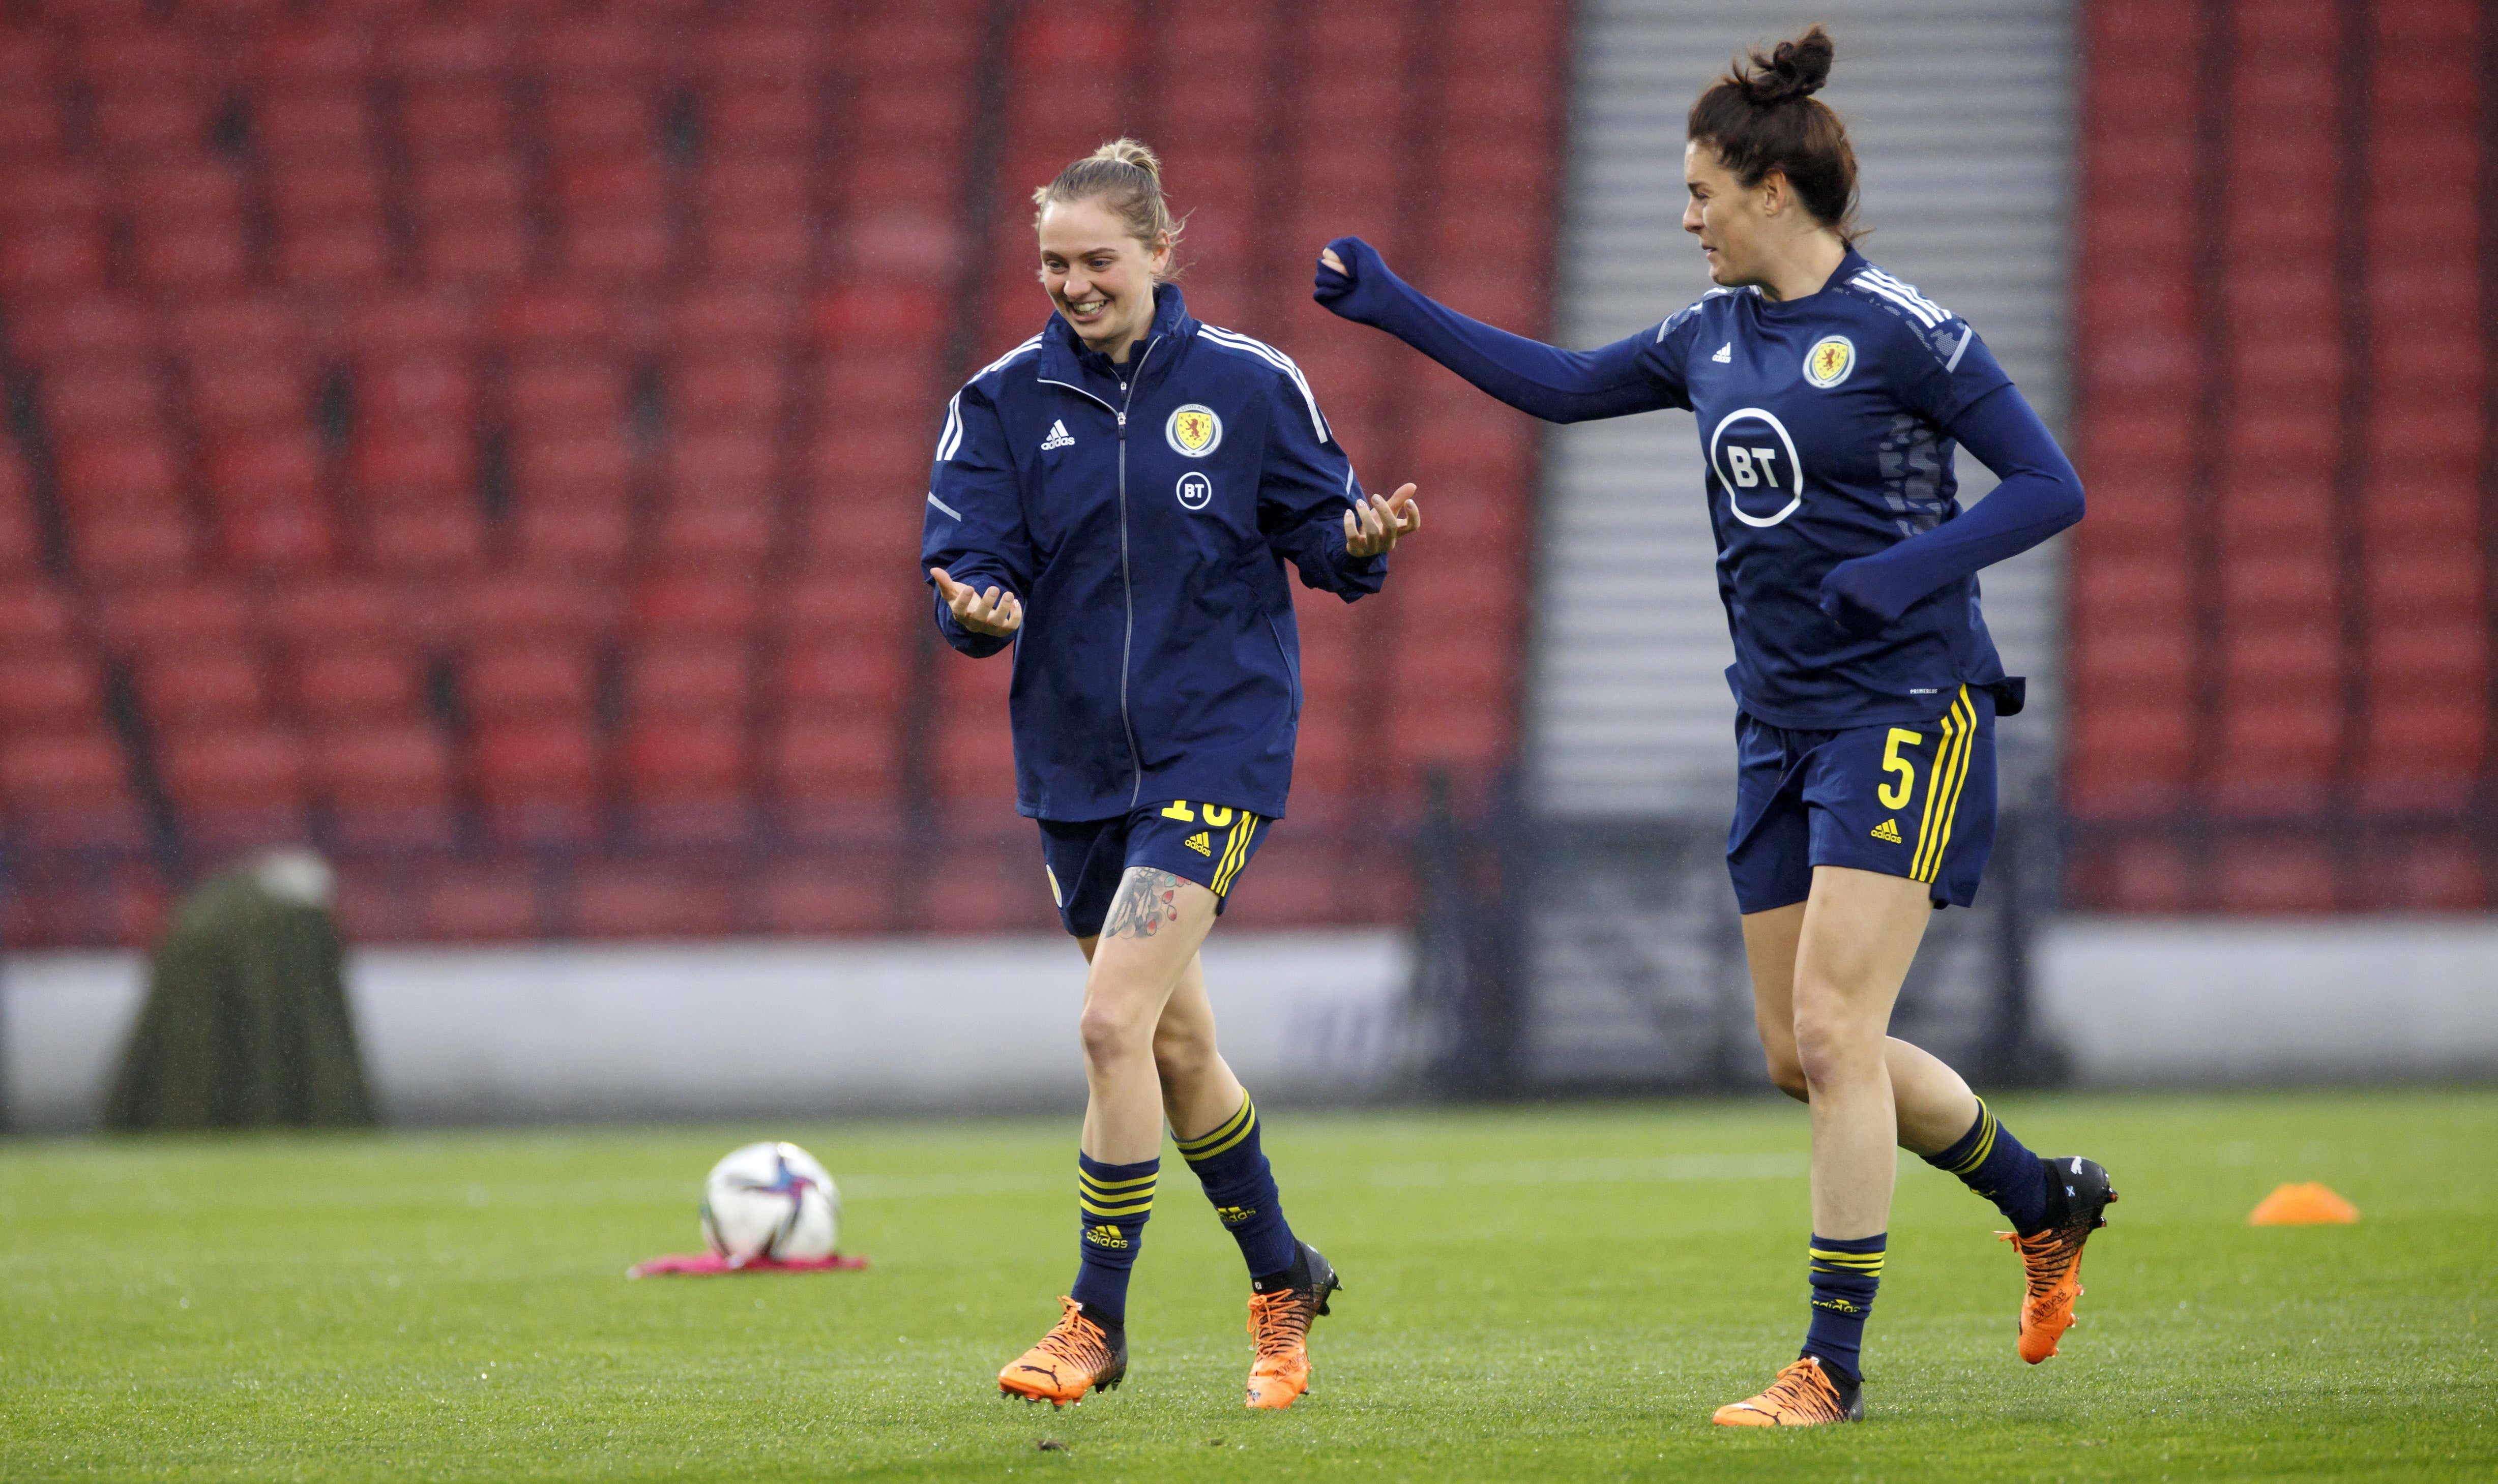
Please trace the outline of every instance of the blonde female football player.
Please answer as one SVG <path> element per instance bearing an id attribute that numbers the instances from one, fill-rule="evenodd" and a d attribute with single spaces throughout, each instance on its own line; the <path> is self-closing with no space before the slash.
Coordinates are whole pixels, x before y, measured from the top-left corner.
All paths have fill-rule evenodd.
<path id="1" fill-rule="evenodd" d="M 1013 648 L 1010 709 L 1020 812 L 1039 822 L 1047 885 L 1089 964 L 1079 1026 L 1090 1095 L 1079 1150 L 1079 1270 L 1057 1325 L 998 1376 L 1002 1392 L 1059 1405 L 1118 1384 L 1127 1373 L 1126 1292 L 1156 1190 L 1164 1123 L 1239 1246 L 1251 1276 L 1249 1406 L 1288 1407 L 1309 1385 L 1306 1332 L 1339 1283 L 1329 1262 L 1286 1224 L 1254 1104 L 1219 1053 L 1198 949 L 1286 803 L 1301 697 L 1288 561 L 1309 587 L 1352 601 L 1382 586 L 1390 549 L 1421 526 L 1411 485 L 1390 499 L 1363 493 L 1298 367 L 1267 344 L 1193 319 L 1169 274 L 1179 231 L 1164 201 L 1156 157 L 1139 142 L 1122 139 L 1069 166 L 1036 195 L 1040 278 L 1054 309 L 1042 331 L 976 375 L 948 404 L 929 494 L 922 554 L 940 629 L 952 647 L 975 659 Z"/>
<path id="2" fill-rule="evenodd" d="M 1975 574 L 2079 521 L 2084 497 L 2070 463 L 1969 325 L 1854 250 L 1855 157 L 1839 117 L 1817 99 L 1835 50 L 1819 27 L 1739 65 L 1701 95 L 1687 116 L 1684 220 L 1717 287 L 1660 325 L 1592 353 L 1562 352 L 1463 318 L 1411 290 L 1360 239 L 1337 239 L 1321 258 L 1316 297 L 1339 314 L 1393 332 L 1500 400 L 1558 423 L 1684 407 L 1696 411 L 1736 664 L 1738 789 L 1728 851 L 1771 1078 L 1809 1107 L 1813 1132 L 1810 1320 L 1801 1355 L 1760 1395 L 1716 1409 L 1721 1425 L 1816 1424 L 1861 1417 L 1859 1344 L 1881 1273 L 1898 1145 L 1905 1145 L 1995 1202 L 2013 1226 L 2028 1279 L 2017 1348 L 2033 1365 L 2053 1354 L 2071 1319 L 2083 1246 L 2115 1196 L 2103 1170 L 2084 1158 L 2033 1156 L 1944 1062 L 1886 1033 L 1892 1007 L 1933 909 L 1971 902 L 1993 838 L 1995 719 L 2020 710 L 2022 681 L 2005 676 L 1980 614 Z M 1988 499 L 1964 511 L 1954 496 L 1956 444 L 2002 477 Z"/>

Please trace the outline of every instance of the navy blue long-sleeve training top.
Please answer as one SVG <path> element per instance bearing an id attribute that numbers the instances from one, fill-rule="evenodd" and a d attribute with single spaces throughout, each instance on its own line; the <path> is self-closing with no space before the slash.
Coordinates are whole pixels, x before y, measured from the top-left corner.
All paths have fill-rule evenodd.
<path id="1" fill-rule="evenodd" d="M 1499 400 L 1549 421 L 1570 423 L 1682 407 L 1698 414 L 1721 591 L 1738 658 L 1727 677 L 1742 708 L 1774 726 L 1835 729 L 1927 717 L 1963 682 L 1994 691 L 2001 715 L 2021 709 L 2022 681 L 2005 676 L 1980 611 L 1977 570 L 2036 545 L 2082 519 L 2084 494 L 2072 465 L 1970 325 L 1849 250 L 1821 292 L 1790 302 L 1718 288 L 1651 329 L 1595 351 L 1566 351 L 1504 332 L 1454 312 L 1408 286 L 1359 237 L 1329 243 L 1348 272 L 1319 268 L 1316 299 L 1338 315 L 1390 332 Z M 1956 499 L 1954 445 L 1966 446 L 2002 481 L 1987 498 L 1965 510 Z"/>
<path id="2" fill-rule="evenodd" d="M 1020 813 L 1063 822 L 1109 818 L 1149 803 L 1201 800 L 1277 818 L 1285 814 L 1301 698 L 1297 630 L 1283 563 L 1292 562 L 1306 585 L 1353 600 L 1383 585 L 1388 558 L 1351 556 L 1340 521 L 1363 495 L 1300 370 L 1271 346 L 1189 317 L 1177 287 L 1159 286 L 1154 326 L 1121 365 L 1086 348 L 1061 317 L 973 378 L 949 403 L 931 476 L 920 563 L 977 589 L 999 586 L 1022 599 L 1025 621 L 1011 640 L 966 631 L 939 596 L 934 618 L 951 647 L 977 659 L 1015 647 L 1009 700 Z"/>

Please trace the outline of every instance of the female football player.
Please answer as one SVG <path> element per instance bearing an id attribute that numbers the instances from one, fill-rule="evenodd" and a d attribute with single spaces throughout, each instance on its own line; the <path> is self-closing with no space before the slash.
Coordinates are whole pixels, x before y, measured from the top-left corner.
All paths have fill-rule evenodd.
<path id="1" fill-rule="evenodd" d="M 2006 1215 L 2027 1271 L 2018 1350 L 2032 1364 L 2050 1356 L 2070 1319 L 2083 1244 L 2116 1195 L 2090 1160 L 2033 1156 L 1945 1063 L 1886 1033 L 1891 1010 L 1932 910 L 1971 901 L 1993 838 L 1995 718 L 2020 710 L 2023 682 L 2004 674 L 1979 612 L 1976 571 L 2047 539 L 2082 517 L 2083 495 L 2073 468 L 1970 327 L 1853 250 L 1856 162 L 1839 117 L 1817 98 L 1835 50 L 1819 27 L 1743 62 L 1702 94 L 1687 117 L 1685 230 L 1696 237 L 1716 288 L 1653 329 L 1591 353 L 1563 352 L 1463 318 L 1411 290 L 1360 239 L 1338 239 L 1322 255 L 1315 297 L 1339 314 L 1394 333 L 1502 401 L 1559 423 L 1676 407 L 1696 411 L 1734 655 L 1739 779 L 1728 851 L 1771 1080 L 1809 1106 L 1812 1127 L 1811 1310 L 1802 1356 L 1760 1395 L 1716 1410 L 1721 1425 L 1807 1424 L 1860 1418 L 1859 1342 L 1879 1278 L 1899 1144 L 1960 1177 Z M 1965 511 L 1955 499 L 1955 444 L 2002 477 L 1994 493 Z"/>
<path id="2" fill-rule="evenodd" d="M 922 564 L 936 589 L 935 619 L 952 647 L 977 659 L 1014 647 L 1010 711 L 1020 812 L 1039 821 L 1045 876 L 1064 921 L 1090 963 L 1079 1026 L 1090 1096 L 1079 1151 L 1079 1271 L 1056 1327 L 999 1374 L 1002 1392 L 1064 1405 L 1126 1374 L 1125 1291 L 1154 1197 L 1165 1121 L 1251 1273 L 1249 1407 L 1288 1407 L 1309 1384 L 1306 1332 L 1339 1283 L 1329 1262 L 1286 1225 L 1253 1103 L 1220 1055 L 1198 950 L 1287 799 L 1301 697 L 1294 607 L 1279 558 L 1294 563 L 1306 585 L 1352 601 L 1382 586 L 1390 549 L 1421 526 L 1412 488 L 1365 497 L 1297 365 L 1269 345 L 1192 319 L 1169 273 L 1179 228 L 1167 210 L 1154 154 L 1123 139 L 1068 167 L 1036 195 L 1041 281 L 1056 310 L 1043 330 L 974 377 L 948 404 L 927 502 Z"/>

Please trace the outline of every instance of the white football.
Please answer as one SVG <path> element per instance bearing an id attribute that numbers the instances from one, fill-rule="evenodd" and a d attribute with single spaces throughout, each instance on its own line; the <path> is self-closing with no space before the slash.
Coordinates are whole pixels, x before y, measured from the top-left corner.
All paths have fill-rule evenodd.
<path id="1" fill-rule="evenodd" d="M 763 1257 L 778 1260 L 821 1259 L 834 1253 L 838 1231 L 839 1194 L 833 1180 L 817 1161 L 793 1144 L 767 1141 L 741 1148 L 721 1160 L 708 1177 L 701 1211 L 702 1233 L 709 1249 L 737 1265 Z"/>

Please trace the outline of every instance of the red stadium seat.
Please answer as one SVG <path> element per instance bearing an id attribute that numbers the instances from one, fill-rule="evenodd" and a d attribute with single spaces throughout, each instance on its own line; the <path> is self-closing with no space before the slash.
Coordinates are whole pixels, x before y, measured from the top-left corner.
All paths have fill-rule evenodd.
<path id="1" fill-rule="evenodd" d="M 674 567 L 699 570 L 753 573 L 765 564 L 775 547 L 777 522 L 771 507 L 757 503 L 702 503 L 693 499 L 674 498 L 662 506 L 653 537 L 655 559 Z"/>
<path id="2" fill-rule="evenodd" d="M 645 840 L 674 842 L 725 842 L 742 838 L 751 827 L 746 731 L 738 720 L 684 716 L 643 721 L 628 728 L 623 740 L 622 762 L 636 835 Z"/>
<path id="3" fill-rule="evenodd" d="M 716 426 L 709 431 L 681 433 L 671 440 L 664 457 L 662 487 L 676 497 L 690 502 L 769 505 L 773 500 L 781 464 L 779 450 L 769 433 L 732 426 L 722 430 Z"/>
<path id="4" fill-rule="evenodd" d="M 536 720 L 480 726 L 476 743 L 477 784 L 490 830 L 500 839 L 513 842 L 586 842 L 598 831 L 598 745 L 585 723 Z"/>
<path id="5" fill-rule="evenodd" d="M 606 632 L 614 617 L 602 591 L 535 575 L 515 575 L 475 582 L 455 595 L 456 628 L 471 645 L 487 649 L 524 641 L 560 642 L 586 645 Z"/>
<path id="6" fill-rule="evenodd" d="M 272 728 L 221 725 L 211 729 L 164 739 L 159 747 L 160 772 L 185 838 L 196 843 L 219 847 L 235 847 L 301 840 L 308 834 L 305 751 L 293 735 Z"/>
<path id="7" fill-rule="evenodd" d="M 779 360 L 765 356 L 724 356 L 716 354 L 678 360 L 667 377 L 669 414 L 675 426 L 689 430 L 727 430 L 753 433 L 769 448 L 769 435 L 782 421 L 787 401 L 787 371 Z"/>
<path id="8" fill-rule="evenodd" d="M 336 160 L 363 156 L 371 145 L 372 125 L 366 94 L 358 86 L 338 85 L 266 89 L 254 99 L 250 113 L 254 146 L 275 160 Z"/>
<path id="9" fill-rule="evenodd" d="M 94 661 L 87 655 L 63 648 L 0 656 L 0 738 L 100 730 L 103 725 L 102 681 Z"/>
<path id="10" fill-rule="evenodd" d="M 669 334 L 680 356 L 754 356 L 775 360 L 794 340 L 798 323 L 798 304 L 791 296 L 727 284 L 710 283 L 694 287 L 672 306 L 669 317 Z"/>
<path id="11" fill-rule="evenodd" d="M 698 639 L 714 641 L 742 640 L 753 630 L 763 602 L 755 584 L 740 580 L 671 575 L 649 579 L 636 590 L 631 603 L 631 620 L 640 632 L 668 640 Z"/>
<path id="12" fill-rule="evenodd" d="M 147 838 L 147 823 L 130 783 L 129 763 L 120 746 L 99 728 L 45 735 L 0 738 L 0 796 L 9 834 L 27 843 L 47 846 L 135 847 Z"/>
<path id="13" fill-rule="evenodd" d="M 150 657 L 138 668 L 137 680 L 142 705 L 153 726 L 168 732 L 188 734 L 260 720 L 268 711 L 268 685 L 258 656 L 238 648 L 206 648 Z"/>
<path id="14" fill-rule="evenodd" d="M 107 251 L 100 225 L 89 223 L 0 223 L 0 288 L 20 299 L 73 295 L 101 289 L 106 282 Z"/>
<path id="15" fill-rule="evenodd" d="M 2293 837 L 2257 840 L 2225 840 L 2218 848 L 2214 868 L 2214 903 L 2221 912 L 2267 915 L 2302 915 L 2331 912 L 2346 904 L 2343 877 L 2327 846 L 2310 837 Z"/>
<path id="16" fill-rule="evenodd" d="M 482 723 L 556 717 L 586 718 L 591 712 L 596 686 L 594 658 L 586 647 L 550 642 L 523 646 L 507 642 L 472 650 L 462 672 L 461 698 L 467 710 Z"/>
<path id="17" fill-rule="evenodd" d="M 61 590 L 42 579 L 0 579 L 0 655 L 44 654 L 58 652 L 72 642 L 71 613 Z"/>
<path id="18" fill-rule="evenodd" d="M 226 581 L 192 584 L 157 585 L 115 595 L 101 608 L 101 629 L 106 642 L 116 650 L 139 655 L 176 654 L 205 649 L 236 649 L 250 644 L 254 634 L 253 612 L 244 588 Z"/>
<path id="19" fill-rule="evenodd" d="M 45 419 L 56 439 L 75 448 L 91 440 L 116 442 L 126 435 L 160 436 L 165 423 L 165 389 L 158 367 L 142 362 L 116 360 L 68 361 L 45 371 L 38 381 L 38 393 Z"/>
<path id="20" fill-rule="evenodd" d="M 585 938 L 605 939 L 704 938 L 724 935 L 736 928 L 736 915 L 727 890 L 707 877 L 668 867 L 601 865 L 584 868 L 572 882 L 570 904 L 570 927 Z"/>
<path id="21" fill-rule="evenodd" d="M 509 406 L 516 426 L 528 436 L 549 440 L 579 433 L 614 433 L 624 427 L 629 391 L 624 367 L 605 360 L 568 360 L 525 363 L 508 373 Z"/>
<path id="22" fill-rule="evenodd" d="M 771 738 L 769 767 L 776 816 L 791 831 L 802 836 L 835 835 L 885 822 L 891 815 L 900 776 L 897 727 L 888 718 L 880 717 L 863 720 L 795 720 L 783 724 Z"/>
<path id="23" fill-rule="evenodd" d="M 438 412 L 398 412 L 389 423 L 415 423 L 415 427 L 382 427 L 357 441 L 350 464 L 350 484 L 360 497 L 377 505 L 445 505 L 458 499 L 473 499 L 477 489 L 477 443 L 464 426 L 464 381 L 457 391 L 437 387 L 423 395 L 437 395 L 451 404 Z M 421 394 L 402 388 L 412 398 Z"/>
<path id="24" fill-rule="evenodd" d="M 629 715 L 651 721 L 702 717 L 741 723 L 751 697 L 751 656 L 745 645 L 689 639 L 665 639 L 647 644 L 631 656 L 626 668 L 626 705 Z"/>
<path id="25" fill-rule="evenodd" d="M 544 936 L 548 927 L 539 898 L 539 886 L 531 871 L 504 867 L 470 868 L 454 867 L 427 874 L 417 892 L 416 912 L 421 931 L 428 939 L 453 941 L 515 941 Z"/>
<path id="26" fill-rule="evenodd" d="M 408 720 L 421 709 L 422 679 L 417 661 L 408 653 L 370 649 L 316 649 L 298 655 L 291 672 L 294 713 L 304 722 L 327 731 L 358 723 Z"/>
<path id="27" fill-rule="evenodd" d="M 515 549 L 521 562 L 535 570 L 590 576 L 614 575 L 624 569 L 632 540 L 631 519 L 622 500 L 608 493 L 572 497 L 558 495 L 528 501 L 515 517 Z"/>
<path id="28" fill-rule="evenodd" d="M 200 544 L 189 514 L 177 505 L 139 505 L 101 511 L 71 511 L 68 520 L 69 546 L 74 566 L 83 575 L 105 584 L 155 584 L 177 577 L 192 567 Z"/>
<path id="29" fill-rule="evenodd" d="M 268 635 L 299 656 L 345 651 L 368 652 L 396 648 L 426 639 L 425 623 L 435 617 L 432 599 L 411 608 L 392 586 L 367 578 L 313 581 L 265 593 L 261 616 Z"/>
<path id="30" fill-rule="evenodd" d="M 2481 912 L 2491 900 L 2489 863 L 2468 835 L 2439 832 L 2419 837 L 2375 841 L 2365 853 L 2358 874 L 2361 906 L 2382 912 Z"/>
<path id="31" fill-rule="evenodd" d="M 626 446 L 621 421 L 616 426 L 592 431 L 584 427 L 517 439 L 512 462 L 516 489 L 523 502 L 605 502 L 621 505 L 635 476 L 634 457 Z"/>
<path id="32" fill-rule="evenodd" d="M 789 646 L 781 653 L 776 692 L 787 712 L 794 715 L 863 718 L 884 716 L 898 708 L 906 695 L 910 678 L 905 652 L 899 644 L 830 639 Z"/>
<path id="33" fill-rule="evenodd" d="M 441 502 L 393 504 L 368 510 L 363 520 L 361 549 L 366 560 L 377 571 L 408 575 L 445 575 L 474 571 L 484 563 L 486 541 L 484 523 L 472 500 L 461 495 Z"/>
<path id="34" fill-rule="evenodd" d="M 806 936 L 853 935 L 896 931 L 895 876 L 836 855 L 819 864 L 812 862 L 782 867 L 767 872 L 753 894 L 752 909 L 762 931 Z"/>
<path id="35" fill-rule="evenodd" d="M 444 738 L 430 726 L 406 724 L 329 734 L 311 751 L 316 792 L 329 808 L 333 827 L 342 840 L 357 845 L 443 846 L 454 840 L 450 761 Z"/>

